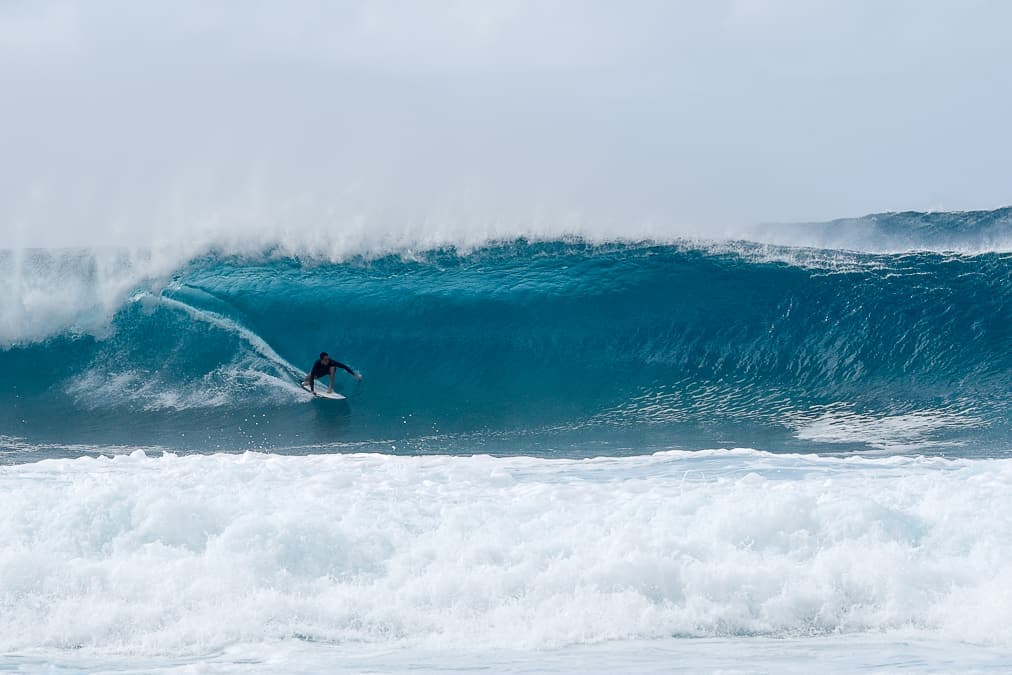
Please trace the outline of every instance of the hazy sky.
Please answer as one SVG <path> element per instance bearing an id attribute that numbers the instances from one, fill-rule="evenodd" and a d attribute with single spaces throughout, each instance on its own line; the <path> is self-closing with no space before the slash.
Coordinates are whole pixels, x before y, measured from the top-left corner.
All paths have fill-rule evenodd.
<path id="1" fill-rule="evenodd" d="M 697 2 L 660 1 L 226 2 L 61 2 L 2 0 L 0 9 L 0 246 L 162 240 L 208 231 L 289 233 L 315 228 L 328 237 L 344 228 L 406 230 L 447 225 L 462 228 L 569 228 L 580 231 L 717 233 L 755 222 L 826 219 L 884 210 L 994 208 L 1012 201 L 1012 2 L 706 0 Z"/>

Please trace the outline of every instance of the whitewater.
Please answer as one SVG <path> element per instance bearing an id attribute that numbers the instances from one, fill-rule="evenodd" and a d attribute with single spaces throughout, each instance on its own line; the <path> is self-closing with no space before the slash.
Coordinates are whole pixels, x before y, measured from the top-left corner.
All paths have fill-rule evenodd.
<path id="1" fill-rule="evenodd" d="M 170 251 L 153 247 L 8 248 L 0 255 L 0 668 L 132 672 L 338 672 L 470 669 L 561 671 L 812 672 L 814 662 L 835 671 L 1005 671 L 1012 661 L 1012 252 L 1012 210 L 970 213 L 893 213 L 822 223 L 758 227 L 725 239 L 561 235 L 554 230 L 477 239 L 386 237 L 320 245 L 297 237 L 208 242 Z M 364 374 L 362 383 L 337 375 L 345 402 L 311 401 L 296 383 L 322 349 Z"/>

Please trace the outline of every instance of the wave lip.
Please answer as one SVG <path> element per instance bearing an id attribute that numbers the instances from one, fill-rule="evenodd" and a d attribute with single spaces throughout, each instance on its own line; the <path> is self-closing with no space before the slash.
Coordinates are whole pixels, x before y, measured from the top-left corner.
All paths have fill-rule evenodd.
<path id="1" fill-rule="evenodd" d="M 86 654 L 203 654 L 231 645 L 294 638 L 332 644 L 410 645 L 427 648 L 543 648 L 617 640 L 735 636 L 795 637 L 896 632 L 909 638 L 1012 646 L 1008 577 L 1012 555 L 1012 463 L 1008 460 L 835 459 L 718 451 L 578 461 L 449 457 L 214 455 L 149 457 L 140 452 L 110 459 L 55 460 L 2 469 L 0 483 L 8 507 L 0 516 L 0 534 L 6 543 L 0 561 L 0 649 L 7 653 L 36 649 L 84 649 Z"/>
<path id="2" fill-rule="evenodd" d="M 783 261 L 818 258 L 831 265 L 841 252 L 894 253 L 917 251 L 979 253 L 1012 252 L 1012 206 L 989 211 L 884 213 L 819 223 L 777 223 L 720 231 L 695 232 L 690 229 L 637 228 L 633 225 L 602 229 L 570 224 L 563 226 L 474 227 L 445 230 L 434 224 L 375 231 L 353 227 L 322 238 L 318 228 L 252 231 L 240 236 L 227 227 L 220 236 L 148 247 L 81 249 L 0 249 L 0 348 L 42 340 L 66 331 L 78 334 L 105 334 L 112 316 L 135 291 L 164 289 L 169 277 L 208 255 L 257 257 L 296 258 L 337 263 L 358 259 L 373 260 L 392 255 L 409 259 L 449 248 L 464 255 L 511 241 L 541 242 L 580 241 L 593 245 L 644 243 L 666 246 L 688 241 L 690 247 L 711 246 L 716 250 L 762 251 L 764 246 L 821 249 L 824 253 L 777 251 L 770 254 Z"/>

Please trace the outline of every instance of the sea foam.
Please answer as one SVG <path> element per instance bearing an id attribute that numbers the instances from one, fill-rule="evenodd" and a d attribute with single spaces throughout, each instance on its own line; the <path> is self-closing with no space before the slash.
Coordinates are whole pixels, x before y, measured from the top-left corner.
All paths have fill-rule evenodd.
<path id="1" fill-rule="evenodd" d="M 795 637 L 878 633 L 1006 647 L 1012 643 L 1012 600 L 1007 582 L 1012 567 L 1012 460 L 876 459 L 775 455 L 740 449 L 575 461 L 522 458 L 354 455 L 288 457 L 271 455 L 148 456 L 141 452 L 110 458 L 47 461 L 0 468 L 0 651 L 81 649 L 94 654 L 196 655 L 234 645 L 293 639 L 332 644 L 365 644 L 443 649 L 546 648 L 619 640 L 724 636 Z"/>

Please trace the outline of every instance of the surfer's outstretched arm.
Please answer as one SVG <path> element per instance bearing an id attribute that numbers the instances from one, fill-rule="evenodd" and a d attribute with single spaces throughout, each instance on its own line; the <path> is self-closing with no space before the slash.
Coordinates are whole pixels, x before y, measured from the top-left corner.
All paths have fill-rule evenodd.
<path id="1" fill-rule="evenodd" d="M 353 376 L 356 380 L 360 381 L 362 378 L 361 374 L 355 371 L 347 365 L 337 361 L 332 360 L 332 364 L 331 373 L 332 379 L 335 372 L 335 366 L 343 369 Z"/>

